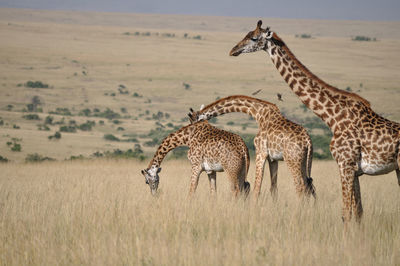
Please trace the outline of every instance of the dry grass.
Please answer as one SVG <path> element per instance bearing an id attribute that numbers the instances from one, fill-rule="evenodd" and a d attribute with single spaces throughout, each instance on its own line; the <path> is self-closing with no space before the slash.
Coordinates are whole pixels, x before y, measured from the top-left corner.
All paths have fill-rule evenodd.
<path id="1" fill-rule="evenodd" d="M 190 167 L 187 161 L 166 161 L 161 172 L 160 197 L 153 198 L 139 170 L 145 168 L 146 164 L 133 161 L 113 161 L 95 160 L 91 161 L 60 162 L 33 164 L 5 164 L 0 166 L 0 265 L 323 265 L 400 265 L 400 226 L 399 222 L 400 204 L 399 186 L 393 173 L 386 176 L 360 178 L 365 213 L 361 226 L 352 223 L 348 236 L 343 235 L 343 225 L 340 218 L 341 206 L 340 186 L 335 162 L 314 162 L 313 174 L 318 194 L 318 202 L 301 204 L 297 201 L 290 176 L 284 164 L 280 164 L 278 202 L 273 202 L 268 192 L 269 180 L 265 179 L 261 201 L 256 204 L 251 200 L 232 200 L 228 182 L 223 173 L 218 176 L 218 198 L 209 197 L 207 175 L 202 175 L 197 193 L 191 201 L 187 201 Z M 251 168 L 249 179 L 252 183 L 255 169 Z"/>

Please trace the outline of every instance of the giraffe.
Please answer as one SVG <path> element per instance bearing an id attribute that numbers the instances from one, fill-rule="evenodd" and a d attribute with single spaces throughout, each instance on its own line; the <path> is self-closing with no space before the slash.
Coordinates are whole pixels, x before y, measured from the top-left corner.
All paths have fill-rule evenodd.
<path id="1" fill-rule="evenodd" d="M 290 88 L 299 98 L 303 103 L 328 125 L 333 134 L 329 149 L 339 168 L 342 188 L 342 218 L 346 225 L 352 218 L 353 214 L 357 222 L 360 222 L 363 214 L 359 177 L 364 174 L 371 175 L 380 175 L 396 170 L 399 186 L 400 184 L 400 173 L 399 169 L 400 161 L 399 147 L 400 143 L 400 124 L 384 118 L 373 111 L 368 101 L 356 94 L 338 89 L 326 83 L 311 72 L 298 60 L 280 37 L 268 28 L 261 29 L 262 21 L 257 22 L 256 29 L 248 33 L 230 52 L 230 56 L 237 56 L 243 53 L 248 53 L 263 50 L 267 52 L 276 68 Z"/>
<path id="2" fill-rule="evenodd" d="M 191 121 L 207 120 L 213 117 L 233 112 L 240 112 L 245 113 L 251 116 L 256 120 L 259 130 L 254 140 L 254 144 L 256 149 L 256 175 L 254 189 L 255 196 L 259 197 L 263 176 L 265 162 L 268 161 L 269 165 L 271 184 L 270 191 L 274 199 L 276 199 L 278 162 L 284 159 L 293 177 L 296 191 L 299 196 L 308 195 L 312 195 L 316 197 L 315 189 L 312 183 L 312 178 L 310 177 L 312 161 L 312 142 L 305 128 L 285 118 L 275 104 L 251 97 L 240 95 L 233 95 L 219 100 L 210 104 L 196 112 L 191 109 L 188 115 Z"/>
<path id="3" fill-rule="evenodd" d="M 192 195 L 196 190 L 201 172 L 205 171 L 208 176 L 210 184 L 210 189 L 212 194 L 216 194 L 216 172 L 226 172 L 232 185 L 233 194 L 237 197 L 240 192 L 244 192 L 246 196 L 250 189 L 250 185 L 246 180 L 250 162 L 248 149 L 245 143 L 241 137 L 237 135 L 217 128 L 211 125 L 206 121 L 196 122 L 183 127 L 165 137 L 155 153 L 147 168 L 141 171 L 145 178 L 146 184 L 148 184 L 153 195 L 155 195 L 157 191 L 159 183 L 159 178 L 158 174 L 161 170 L 160 166 L 162 161 L 169 152 L 179 146 L 189 146 L 188 158 L 192 165 L 191 182 L 189 195 Z"/>

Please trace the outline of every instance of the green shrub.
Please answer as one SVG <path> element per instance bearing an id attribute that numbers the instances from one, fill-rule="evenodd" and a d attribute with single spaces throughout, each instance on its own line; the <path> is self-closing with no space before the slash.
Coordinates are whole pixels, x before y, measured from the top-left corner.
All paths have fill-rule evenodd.
<path id="1" fill-rule="evenodd" d="M 91 131 L 93 126 L 95 126 L 95 121 L 88 121 L 90 120 L 87 121 L 84 123 L 78 126 L 79 129 L 83 131 Z"/>
<path id="2" fill-rule="evenodd" d="M 365 36 L 356 36 L 351 39 L 354 41 L 374 41 L 378 40 L 376 38 L 372 38 Z"/>
<path id="3" fill-rule="evenodd" d="M 62 132 L 75 133 L 76 131 L 76 127 L 74 126 L 60 126 L 59 131 Z"/>
<path id="4" fill-rule="evenodd" d="M 227 121 L 227 125 L 233 126 L 235 123 L 233 121 L 229 121 L 228 123 Z"/>
<path id="5" fill-rule="evenodd" d="M 303 33 L 304 34 L 296 35 L 294 36 L 297 38 L 308 39 L 312 38 L 311 34 L 307 34 Z"/>
<path id="6" fill-rule="evenodd" d="M 52 125 L 53 121 L 54 118 L 51 116 L 47 116 L 45 119 L 44 124 Z"/>
<path id="7" fill-rule="evenodd" d="M 25 162 L 36 162 L 51 161 L 55 161 L 55 159 L 48 157 L 37 154 L 39 153 L 35 153 L 33 154 L 28 154 L 25 159 Z"/>
<path id="8" fill-rule="evenodd" d="M 26 114 L 28 115 L 24 115 L 23 118 L 27 120 L 40 120 L 40 117 L 36 114 Z"/>
<path id="9" fill-rule="evenodd" d="M 105 134 L 103 138 L 106 140 L 110 141 L 114 141 L 118 142 L 121 140 L 112 134 Z"/>
<path id="10" fill-rule="evenodd" d="M 34 88 L 47 88 L 49 87 L 48 84 L 43 83 L 40 81 L 28 81 L 25 83 L 25 87 Z"/>
<path id="11" fill-rule="evenodd" d="M 21 144 L 17 143 L 14 142 L 11 148 L 11 151 L 15 152 L 19 152 L 23 149 L 22 148 Z"/>
<path id="12" fill-rule="evenodd" d="M 7 158 L 0 155 L 0 163 L 7 163 L 9 160 Z"/>
<path id="13" fill-rule="evenodd" d="M 20 129 L 20 126 L 19 126 L 15 124 L 13 125 L 13 129 Z"/>
<path id="14" fill-rule="evenodd" d="M 56 111 L 51 111 L 48 113 L 52 114 L 55 114 L 67 116 L 71 116 L 72 114 L 68 108 L 62 108 L 58 107 L 57 109 L 56 107 Z"/>
<path id="15" fill-rule="evenodd" d="M 60 139 L 62 135 L 61 134 L 58 130 L 54 135 L 48 136 L 49 141 L 50 140 L 55 139 L 57 140 Z"/>
<path id="16" fill-rule="evenodd" d="M 143 153 L 143 151 L 140 146 L 139 144 L 135 144 L 134 149 L 129 149 L 125 151 L 119 150 L 121 149 L 116 149 L 112 151 L 98 152 L 100 151 L 95 152 L 92 156 L 99 158 L 99 157 L 116 158 L 133 158 L 138 159 L 141 161 L 145 160 L 146 158 Z"/>

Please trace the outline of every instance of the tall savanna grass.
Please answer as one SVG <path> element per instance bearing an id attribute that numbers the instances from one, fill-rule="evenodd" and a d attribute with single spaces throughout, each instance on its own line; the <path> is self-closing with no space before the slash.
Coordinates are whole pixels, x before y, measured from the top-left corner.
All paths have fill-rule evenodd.
<path id="1" fill-rule="evenodd" d="M 207 176 L 202 174 L 196 195 L 188 200 L 190 165 L 186 160 L 164 162 L 160 178 L 160 193 L 158 197 L 152 197 L 140 170 L 146 168 L 146 163 L 124 160 L 85 160 L 68 162 L 48 162 L 37 164 L 17 164 L 9 163 L 0 165 L 0 265 L 7 265 L 400 265 L 400 190 L 394 173 L 384 176 L 372 177 L 364 176 L 360 178 L 364 208 L 362 224 L 350 224 L 348 232 L 344 233 L 341 217 L 341 187 L 335 162 L 314 162 L 312 174 L 318 195 L 318 200 L 300 202 L 295 193 L 294 185 L 284 163 L 280 163 L 278 182 L 278 199 L 273 201 L 268 191 L 270 183 L 267 168 L 260 201 L 232 199 L 229 183 L 224 173 L 217 175 L 218 193 L 216 197 L 210 196 Z M 254 162 L 249 177 L 252 186 L 254 181 Z"/>

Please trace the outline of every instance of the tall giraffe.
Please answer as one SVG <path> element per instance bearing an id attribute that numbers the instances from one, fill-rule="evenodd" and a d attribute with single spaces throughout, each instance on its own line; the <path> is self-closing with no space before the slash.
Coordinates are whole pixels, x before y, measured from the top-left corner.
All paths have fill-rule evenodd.
<path id="1" fill-rule="evenodd" d="M 400 143 L 400 124 L 381 117 L 372 110 L 368 101 L 356 94 L 338 89 L 326 83 L 311 72 L 297 59 L 278 35 L 268 28 L 262 29 L 261 19 L 257 24 L 256 29 L 248 33 L 230 52 L 230 56 L 237 56 L 243 53 L 248 53 L 263 50 L 268 53 L 277 69 L 294 93 L 299 97 L 301 101 L 329 126 L 333 134 L 330 146 L 331 152 L 339 167 L 342 187 L 343 209 L 343 219 L 346 224 L 351 220 L 354 212 L 357 221 L 360 221 L 363 213 L 359 180 L 359 176 L 363 174 L 372 175 L 380 175 L 396 170 L 399 186 L 400 184 L 400 173 L 399 169 L 400 161 L 399 147 Z"/>
<path id="2" fill-rule="evenodd" d="M 190 121 L 198 121 L 233 112 L 240 112 L 245 113 L 253 117 L 258 124 L 259 130 L 254 140 L 256 151 L 256 175 L 254 189 L 255 196 L 259 197 L 262 182 L 265 162 L 268 160 L 270 172 L 271 184 L 270 192 L 275 199 L 277 187 L 277 181 L 278 161 L 283 160 L 285 161 L 293 177 L 297 194 L 300 196 L 306 194 L 315 196 L 315 191 L 311 177 L 312 153 L 313 149 L 311 140 L 305 128 L 285 118 L 276 105 L 266 101 L 242 95 L 236 95 L 223 98 L 206 106 L 199 111 L 195 112 L 191 109 L 189 115 Z"/>
<path id="3" fill-rule="evenodd" d="M 149 186 L 152 194 L 156 194 L 159 183 L 159 178 L 158 174 L 161 170 L 160 166 L 162 161 L 169 152 L 179 146 L 189 146 L 188 158 L 192 165 L 191 184 L 189 194 L 193 194 L 197 188 L 199 177 L 202 171 L 206 171 L 210 184 L 211 193 L 216 193 L 216 172 L 226 172 L 232 184 L 232 189 L 235 196 L 238 196 L 238 193 L 243 191 L 247 195 L 250 189 L 250 185 L 246 180 L 249 167 L 249 156 L 248 149 L 242 138 L 237 135 L 217 128 L 211 125 L 206 121 L 191 124 L 183 127 L 164 138 L 154 155 L 147 168 L 141 171 L 145 178 L 146 182 Z"/>

